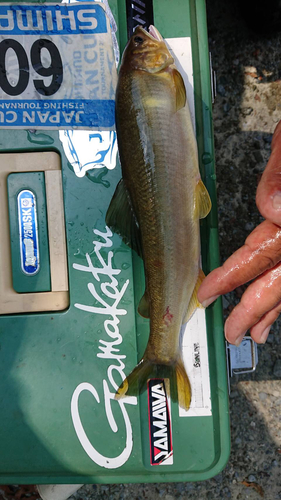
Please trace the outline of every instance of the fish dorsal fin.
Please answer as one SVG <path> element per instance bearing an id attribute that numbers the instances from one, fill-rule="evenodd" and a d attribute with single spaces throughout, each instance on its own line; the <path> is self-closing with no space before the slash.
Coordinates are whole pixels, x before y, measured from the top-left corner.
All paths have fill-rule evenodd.
<path id="1" fill-rule="evenodd" d="M 183 323 L 186 323 L 191 317 L 194 312 L 197 308 L 201 308 L 203 307 L 199 302 L 197 297 L 197 293 L 200 286 L 205 277 L 204 272 L 200 268 L 198 278 L 191 297 L 187 310 L 186 314 L 184 318 Z"/>
<path id="2" fill-rule="evenodd" d="M 183 79 L 181 75 L 177 69 L 173 69 L 173 73 L 174 83 L 176 90 L 176 111 L 177 111 L 185 106 L 186 102 L 186 92 L 185 85 Z"/>
<path id="3" fill-rule="evenodd" d="M 140 301 L 138 308 L 138 311 L 141 316 L 145 318 L 150 318 L 150 307 L 148 295 L 146 290 L 143 296 Z"/>
<path id="4" fill-rule="evenodd" d="M 142 257 L 142 251 L 141 247 L 139 226 L 132 204 L 129 193 L 126 187 L 123 179 L 121 179 L 118 184 L 115 191 L 106 214 L 106 225 L 111 228 L 113 232 L 117 233 L 121 237 L 124 242 L 134 250 Z"/>
<path id="5" fill-rule="evenodd" d="M 208 192 L 204 184 L 201 179 L 200 179 L 197 184 L 195 190 L 195 218 L 197 218 L 201 219 L 206 217 L 209 213 L 211 209 L 212 203 L 211 205 L 211 200 Z"/>

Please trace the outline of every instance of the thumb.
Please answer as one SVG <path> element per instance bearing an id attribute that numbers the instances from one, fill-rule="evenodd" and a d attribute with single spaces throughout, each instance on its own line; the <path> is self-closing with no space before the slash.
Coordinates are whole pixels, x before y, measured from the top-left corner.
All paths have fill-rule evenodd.
<path id="1" fill-rule="evenodd" d="M 281 120 L 277 126 L 274 133 L 271 146 L 272 152 L 257 189 L 256 202 L 258 208 L 262 216 L 274 223 L 281 226 Z"/>

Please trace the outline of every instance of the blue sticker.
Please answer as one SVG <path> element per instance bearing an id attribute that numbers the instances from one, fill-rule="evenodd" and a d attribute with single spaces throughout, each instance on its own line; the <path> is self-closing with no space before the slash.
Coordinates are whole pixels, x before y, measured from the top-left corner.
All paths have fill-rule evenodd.
<path id="1" fill-rule="evenodd" d="M 27 128 L 44 127 L 49 129 L 61 127 L 68 128 L 97 128 L 100 126 L 107 128 L 113 127 L 115 123 L 115 100 L 94 100 L 70 99 L 46 101 L 26 100 L 25 102 L 15 99 L 11 102 L 3 99 L 0 102 L 0 128 L 3 123 L 12 127 L 17 127 L 22 125 Z"/>
<path id="2" fill-rule="evenodd" d="M 43 2 L 38 4 L 0 4 L 0 128 L 47 129 L 69 129 L 114 130 L 115 120 L 115 94 L 117 75 L 110 24 L 102 5 L 96 2 L 65 4 L 47 4 Z"/>
<path id="3" fill-rule="evenodd" d="M 27 275 L 31 276 L 37 273 L 40 267 L 39 258 L 38 229 L 37 221 L 36 200 L 35 195 L 29 190 L 22 190 L 18 195 L 18 207 L 19 229 L 20 242 L 21 264 L 22 271 Z"/>
<path id="4" fill-rule="evenodd" d="M 83 33 L 90 34 L 107 32 L 106 20 L 105 13 L 102 7 L 96 4 L 93 6 L 90 4 L 76 4 L 68 5 L 64 4 L 46 5 L 0 5 L 0 34 L 7 35 L 31 35 L 36 36 L 44 34 L 51 35 L 70 35 Z"/>

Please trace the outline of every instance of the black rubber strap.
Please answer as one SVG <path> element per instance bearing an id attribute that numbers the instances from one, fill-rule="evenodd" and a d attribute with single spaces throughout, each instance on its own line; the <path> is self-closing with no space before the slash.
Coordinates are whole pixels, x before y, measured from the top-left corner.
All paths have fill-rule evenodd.
<path id="1" fill-rule="evenodd" d="M 146 29 L 152 24 L 154 23 L 153 16 L 153 0 L 126 0 L 127 19 L 127 23 L 128 39 L 132 36 L 135 29 L 138 25 Z"/>

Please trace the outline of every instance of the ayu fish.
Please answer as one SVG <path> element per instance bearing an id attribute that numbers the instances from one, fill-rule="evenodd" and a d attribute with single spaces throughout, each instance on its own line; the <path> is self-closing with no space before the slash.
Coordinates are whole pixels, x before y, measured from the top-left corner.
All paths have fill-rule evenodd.
<path id="1" fill-rule="evenodd" d="M 120 69 L 116 94 L 116 122 L 118 145 L 123 177 L 117 187 L 108 210 L 106 218 L 107 225 L 114 231 L 143 258 L 145 271 L 146 289 L 139 306 L 139 314 L 150 319 L 150 336 L 143 358 L 118 389 L 117 397 L 135 394 L 144 387 L 149 378 L 169 378 L 171 382 L 171 396 L 181 407 L 188 409 L 191 397 L 191 388 L 181 355 L 180 332 L 182 324 L 187 321 L 198 306 L 197 290 L 204 276 L 199 264 L 200 252 L 199 219 L 205 217 L 211 209 L 210 197 L 199 175 L 197 147 L 186 97 L 184 82 L 162 37 L 155 27 L 151 26 L 148 32 L 138 26 L 125 48 Z M 178 397 L 174 385 L 176 380 Z"/>

